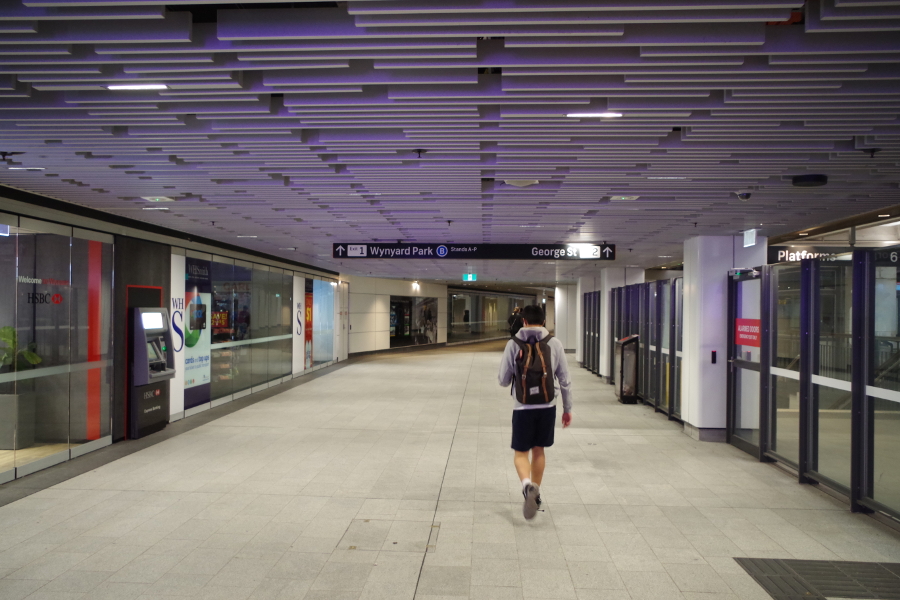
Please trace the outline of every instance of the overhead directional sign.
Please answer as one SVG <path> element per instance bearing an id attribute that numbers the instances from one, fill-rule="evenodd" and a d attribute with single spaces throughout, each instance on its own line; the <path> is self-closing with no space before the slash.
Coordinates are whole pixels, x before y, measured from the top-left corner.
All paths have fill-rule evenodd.
<path id="1" fill-rule="evenodd" d="M 587 243 L 569 244 L 465 244 L 374 243 L 334 243 L 333 248 L 333 258 L 369 259 L 474 259 L 531 260 L 539 259 L 566 260 L 597 260 L 612 261 L 616 259 L 615 244 L 593 244 Z"/>

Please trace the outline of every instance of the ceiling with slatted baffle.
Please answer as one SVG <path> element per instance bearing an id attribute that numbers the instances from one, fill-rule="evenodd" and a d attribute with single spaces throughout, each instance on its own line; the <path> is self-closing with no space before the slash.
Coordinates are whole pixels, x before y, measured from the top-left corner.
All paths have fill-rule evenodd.
<path id="1" fill-rule="evenodd" d="M 348 2 L 221 3 L 137 0 L 0 0 L 0 152 L 11 153 L 0 164 L 0 184 L 342 272 L 457 281 L 464 268 L 457 261 L 333 260 L 332 242 L 616 243 L 617 265 L 646 267 L 679 260 L 684 240 L 695 235 L 734 235 L 752 227 L 768 237 L 900 203 L 900 1 L 877 0 L 682 0 L 356 0 Z M 609 264 L 585 261 L 488 261 L 474 266 L 481 281 L 563 282 Z M 827 185 L 794 186 L 794 176 L 826 175 Z"/>

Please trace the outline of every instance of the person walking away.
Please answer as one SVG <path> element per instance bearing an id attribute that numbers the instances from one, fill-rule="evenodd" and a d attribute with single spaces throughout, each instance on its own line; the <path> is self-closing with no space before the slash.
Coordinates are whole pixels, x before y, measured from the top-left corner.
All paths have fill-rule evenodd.
<path id="1" fill-rule="evenodd" d="M 522 311 L 521 307 L 516 306 L 513 311 L 512 315 L 508 319 L 509 330 L 511 337 L 515 337 L 516 335 L 523 325 L 523 322 L 521 312 Z"/>
<path id="2" fill-rule="evenodd" d="M 502 357 L 499 372 L 499 384 L 504 387 L 512 385 L 513 406 L 511 447 L 514 451 L 514 464 L 522 485 L 524 499 L 523 516 L 529 520 L 533 518 L 541 504 L 540 487 L 546 463 L 545 449 L 553 445 L 557 398 L 561 397 L 563 404 L 562 425 L 564 429 L 572 423 L 572 391 L 563 344 L 544 328 L 544 313 L 541 307 L 531 304 L 520 312 L 524 324 L 507 344 Z"/>

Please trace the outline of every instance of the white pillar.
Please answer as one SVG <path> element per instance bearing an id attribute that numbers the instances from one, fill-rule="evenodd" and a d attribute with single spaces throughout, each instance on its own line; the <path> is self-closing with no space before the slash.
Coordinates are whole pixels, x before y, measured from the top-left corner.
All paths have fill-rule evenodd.
<path id="1" fill-rule="evenodd" d="M 766 238 L 759 237 L 755 246 L 743 248 L 743 237 L 719 236 L 700 236 L 684 241 L 684 323 L 683 346 L 682 415 L 685 425 L 685 432 L 698 439 L 723 441 L 726 423 L 727 339 L 728 328 L 727 317 L 727 274 L 729 269 L 760 266 L 766 263 Z M 717 363 L 712 365 L 711 354 L 715 350 L 717 354 Z"/>
<path id="2" fill-rule="evenodd" d="M 555 292 L 555 335 L 563 344 L 566 351 L 575 351 L 576 347 L 577 317 L 579 310 L 577 296 L 577 285 L 569 284 L 556 287 Z"/>

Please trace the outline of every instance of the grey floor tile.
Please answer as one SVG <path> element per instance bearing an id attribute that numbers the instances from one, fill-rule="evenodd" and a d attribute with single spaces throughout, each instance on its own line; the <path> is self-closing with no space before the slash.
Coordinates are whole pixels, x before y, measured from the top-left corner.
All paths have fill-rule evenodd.
<path id="1" fill-rule="evenodd" d="M 431 566 L 426 564 L 422 569 L 417 590 L 417 595 L 452 596 L 469 596 L 471 582 L 471 567 Z"/>
<path id="2" fill-rule="evenodd" d="M 542 486 L 546 509 L 530 522 L 522 520 L 520 485 L 511 465 L 508 393 L 495 385 L 498 353 L 458 350 L 364 360 L 98 468 L 0 509 L 0 599 L 82 597 L 103 600 L 190 598 L 277 600 L 481 599 L 670 600 L 770 600 L 732 557 L 790 558 L 900 561 L 900 540 L 870 519 L 849 513 L 843 505 L 726 445 L 696 442 L 646 407 L 618 405 L 607 386 L 573 363 L 572 374 L 577 395 L 577 426 L 557 433 Z"/>

